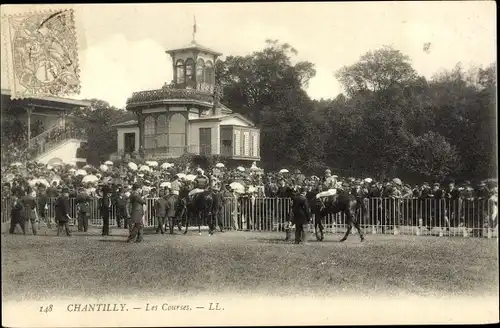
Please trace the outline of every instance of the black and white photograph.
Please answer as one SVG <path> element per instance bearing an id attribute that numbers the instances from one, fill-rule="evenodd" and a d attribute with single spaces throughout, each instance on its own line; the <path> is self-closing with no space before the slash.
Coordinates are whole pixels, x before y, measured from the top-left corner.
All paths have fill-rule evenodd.
<path id="1" fill-rule="evenodd" d="M 370 2 L 134 3 L 110 4 L 15 4 L 1 5 L 1 193 L 2 327 L 127 327 L 448 324 L 499 323 L 497 83 L 496 4 L 492 1 L 376 1 Z"/>

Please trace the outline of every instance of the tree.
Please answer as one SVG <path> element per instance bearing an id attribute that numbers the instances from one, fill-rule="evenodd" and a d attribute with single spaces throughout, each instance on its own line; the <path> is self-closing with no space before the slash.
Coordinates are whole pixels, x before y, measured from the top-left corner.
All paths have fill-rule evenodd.
<path id="1" fill-rule="evenodd" d="M 375 92 L 388 90 L 395 87 L 403 87 L 414 80 L 418 76 L 412 66 L 408 56 L 389 46 L 384 47 L 372 52 L 371 51 L 362 56 L 358 62 L 350 66 L 343 67 L 335 73 L 336 78 L 340 81 L 347 93 L 351 96 L 358 92 L 363 92 L 370 91 Z"/>
<path id="2" fill-rule="evenodd" d="M 71 114 L 71 120 L 76 127 L 85 130 L 87 135 L 87 161 L 91 164 L 96 165 L 108 159 L 111 154 L 117 151 L 117 134 L 116 129 L 112 125 L 129 119 L 133 119 L 134 115 L 126 111 L 115 107 L 104 101 L 97 99 L 89 99 L 91 104 L 90 108 L 83 108 L 76 111 Z"/>
<path id="3" fill-rule="evenodd" d="M 236 111 L 244 115 L 251 116 L 258 126 L 261 122 L 261 110 L 266 106 L 272 108 L 279 100 L 275 95 L 277 89 L 295 90 L 301 87 L 305 87 L 316 72 L 312 63 L 305 61 L 292 65 L 292 56 L 298 52 L 288 43 L 281 44 L 276 40 L 266 40 L 266 48 L 246 56 L 228 56 L 225 61 L 219 61 L 216 66 L 216 73 L 217 79 L 224 87 L 224 95 L 223 100 Z"/>
<path id="4" fill-rule="evenodd" d="M 411 138 L 410 155 L 406 159 L 405 165 L 408 170 L 421 176 L 422 177 L 436 181 L 440 181 L 451 173 L 457 171 L 460 165 L 459 156 L 456 148 L 446 141 L 446 139 L 438 133 L 430 131 L 420 136 Z"/>

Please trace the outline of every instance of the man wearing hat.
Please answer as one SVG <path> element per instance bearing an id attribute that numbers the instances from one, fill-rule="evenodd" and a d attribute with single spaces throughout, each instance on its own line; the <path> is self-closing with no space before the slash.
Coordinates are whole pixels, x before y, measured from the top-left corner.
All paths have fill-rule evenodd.
<path id="1" fill-rule="evenodd" d="M 323 191 L 317 194 L 315 198 L 320 199 L 324 197 L 332 196 L 336 194 L 337 176 L 331 174 L 331 170 L 327 169 L 326 171 L 325 169 L 325 174 L 323 179 L 323 183 L 322 187 Z"/>
<path id="2" fill-rule="evenodd" d="M 449 221 L 453 226 L 458 226 L 458 213 L 459 205 L 460 191 L 456 188 L 454 180 L 450 180 L 447 188 L 444 192 L 444 198 L 446 199 L 445 203 L 446 213 Z"/>
<path id="3" fill-rule="evenodd" d="M 308 202 L 306 196 L 306 188 L 301 187 L 298 194 L 292 197 L 291 210 L 292 217 L 291 218 L 291 224 L 295 226 L 295 244 L 306 243 L 306 234 L 304 229 L 304 225 L 311 219 L 311 210 Z M 289 229 L 287 229 L 287 240 L 289 233 Z"/>
<path id="4" fill-rule="evenodd" d="M 61 193 L 61 195 L 57 198 L 55 206 L 55 219 L 58 224 L 58 228 L 57 235 L 58 236 L 62 233 L 63 227 L 67 236 L 71 236 L 71 232 L 68 223 L 70 219 L 69 212 L 70 214 L 69 194 L 69 190 L 67 187 L 63 187 Z"/>
<path id="5" fill-rule="evenodd" d="M 109 236 L 110 232 L 109 223 L 111 207 L 112 204 L 110 195 L 111 189 L 107 183 L 106 183 L 101 186 L 99 196 L 101 196 L 99 206 L 100 211 L 100 215 L 102 219 L 103 225 L 102 232 L 102 236 Z"/>
<path id="6" fill-rule="evenodd" d="M 141 192 L 140 187 L 136 182 L 132 187 L 132 192 L 130 198 L 130 205 L 131 209 L 130 216 L 130 223 L 133 227 L 128 238 L 127 237 L 127 242 L 131 242 L 133 239 L 136 242 L 141 242 L 143 238 L 143 234 L 142 232 L 144 224 L 144 206 L 147 202 L 141 197 L 140 192 Z"/>
<path id="7" fill-rule="evenodd" d="M 189 196 L 191 200 L 193 199 L 195 195 L 201 193 L 207 189 L 205 188 L 209 188 L 210 182 L 209 178 L 205 175 L 204 176 L 204 171 L 200 168 L 199 168 L 195 171 L 197 171 L 197 175 L 195 179 L 194 180 L 195 188 L 189 192 L 188 196 Z"/>
<path id="8" fill-rule="evenodd" d="M 116 194 L 114 200 L 114 204 L 116 211 L 116 218 L 117 228 L 121 228 L 122 219 L 124 223 L 124 228 L 127 228 L 127 217 L 126 213 L 127 199 L 125 195 L 125 190 L 121 187 L 119 187 L 116 192 Z"/>
<path id="9" fill-rule="evenodd" d="M 75 200 L 77 208 L 78 232 L 87 232 L 88 228 L 88 221 L 90 214 L 90 205 L 93 199 L 88 195 L 83 187 L 80 187 L 78 194 Z"/>
<path id="10" fill-rule="evenodd" d="M 159 197 L 155 202 L 155 206 L 154 208 L 155 212 L 154 215 L 156 218 L 158 222 L 157 226 L 156 231 L 157 234 L 161 232 L 161 234 L 165 234 L 165 226 L 167 215 L 168 202 L 167 199 L 168 195 L 166 194 L 164 190 L 160 190 Z"/>

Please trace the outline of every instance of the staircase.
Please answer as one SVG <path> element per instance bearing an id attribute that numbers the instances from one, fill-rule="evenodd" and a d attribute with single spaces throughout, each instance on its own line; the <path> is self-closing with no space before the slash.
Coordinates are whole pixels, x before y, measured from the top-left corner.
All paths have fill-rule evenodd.
<path id="1" fill-rule="evenodd" d="M 64 163 L 75 164 L 76 160 L 76 151 L 80 146 L 81 142 L 87 139 L 84 131 L 78 130 L 65 126 L 61 126 L 57 125 L 33 138 L 30 139 L 28 148 L 30 160 L 34 160 L 38 162 L 46 164 L 53 158 L 60 158 Z"/>

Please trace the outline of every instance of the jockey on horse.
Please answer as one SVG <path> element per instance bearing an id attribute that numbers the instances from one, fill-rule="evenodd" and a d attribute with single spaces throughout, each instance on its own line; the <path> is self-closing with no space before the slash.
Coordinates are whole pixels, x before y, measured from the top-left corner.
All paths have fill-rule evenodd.
<path id="1" fill-rule="evenodd" d="M 324 199 L 328 197 L 333 196 L 337 194 L 337 188 L 336 190 L 337 182 L 337 175 L 332 175 L 330 169 L 326 169 L 328 170 L 325 170 L 325 175 L 323 179 L 322 187 L 323 191 L 317 194 L 316 197 L 320 202 L 324 204 Z"/>
<path id="2" fill-rule="evenodd" d="M 201 168 L 197 168 L 197 175 L 193 182 L 194 182 L 194 188 L 190 191 L 188 195 L 190 201 L 194 200 L 195 196 L 200 193 L 204 192 L 210 185 L 210 180 L 205 174 L 204 176 L 204 172 Z"/>

